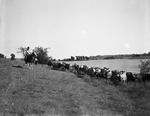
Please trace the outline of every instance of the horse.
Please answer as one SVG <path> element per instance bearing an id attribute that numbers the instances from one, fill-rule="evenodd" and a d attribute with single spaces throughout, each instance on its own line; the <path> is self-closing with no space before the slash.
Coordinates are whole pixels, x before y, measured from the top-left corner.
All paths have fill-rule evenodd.
<path id="1" fill-rule="evenodd" d="M 26 65 L 29 65 L 29 70 L 30 68 L 30 67 L 32 64 L 33 62 L 34 64 L 36 57 L 37 59 L 37 55 L 36 52 L 33 51 L 31 54 L 26 54 L 26 55 L 24 59 Z"/>

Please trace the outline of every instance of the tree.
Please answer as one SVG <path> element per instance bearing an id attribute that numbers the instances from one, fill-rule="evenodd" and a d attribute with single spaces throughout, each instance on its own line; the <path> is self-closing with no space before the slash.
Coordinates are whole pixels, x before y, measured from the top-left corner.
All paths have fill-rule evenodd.
<path id="1" fill-rule="evenodd" d="M 150 73 L 150 60 L 146 60 L 142 61 L 141 59 L 141 64 L 139 65 L 140 71 L 141 74 L 144 75 Z"/>
<path id="2" fill-rule="evenodd" d="M 43 64 L 47 64 L 47 63 L 50 58 L 48 55 L 48 49 L 50 49 L 50 48 L 36 47 L 32 50 L 35 52 L 36 52 L 38 61 L 38 63 Z M 22 53 L 25 58 L 26 53 L 26 49 L 28 48 L 24 47 L 19 47 L 21 48 L 17 48 L 19 49 L 18 53 Z"/>
<path id="3" fill-rule="evenodd" d="M 22 53 L 23 57 L 25 57 L 25 52 L 27 48 L 25 47 L 19 47 L 21 48 L 17 48 L 19 49 L 18 53 Z"/>
<path id="4" fill-rule="evenodd" d="M 75 57 L 71 56 L 71 61 L 74 61 L 75 59 Z"/>
<path id="5" fill-rule="evenodd" d="M 48 56 L 48 49 L 51 49 L 49 48 L 37 47 L 36 46 L 34 50 L 37 54 L 38 63 L 43 64 L 47 64 L 49 59 L 51 58 Z"/>
<path id="6" fill-rule="evenodd" d="M 15 60 L 15 54 L 12 53 L 10 56 L 11 56 L 11 60 Z"/>

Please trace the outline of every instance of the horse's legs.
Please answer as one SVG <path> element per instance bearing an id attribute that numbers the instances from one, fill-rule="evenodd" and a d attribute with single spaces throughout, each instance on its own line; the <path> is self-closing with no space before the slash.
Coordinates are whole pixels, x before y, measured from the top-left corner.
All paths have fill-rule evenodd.
<path id="1" fill-rule="evenodd" d="M 33 68 L 33 64 L 31 63 L 29 63 L 29 69 L 32 70 Z"/>
<path id="2" fill-rule="evenodd" d="M 30 63 L 28 62 L 25 63 L 26 68 L 30 70 Z"/>
<path id="3" fill-rule="evenodd" d="M 27 63 L 27 67 L 30 71 L 30 63 Z"/>
<path id="4" fill-rule="evenodd" d="M 33 69 L 33 64 L 31 62 L 30 65 L 31 69 Z"/>
<path id="5" fill-rule="evenodd" d="M 26 68 L 28 65 L 28 63 L 26 61 L 24 65 Z"/>

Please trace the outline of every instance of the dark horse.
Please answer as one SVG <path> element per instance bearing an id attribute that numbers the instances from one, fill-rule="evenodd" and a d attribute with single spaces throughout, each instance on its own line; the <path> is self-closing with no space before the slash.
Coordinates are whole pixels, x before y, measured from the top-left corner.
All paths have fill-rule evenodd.
<path id="1" fill-rule="evenodd" d="M 31 66 L 33 62 L 34 64 L 35 59 L 37 56 L 37 54 L 33 51 L 32 53 L 25 56 L 24 60 L 26 64 L 30 66 L 30 64 Z"/>

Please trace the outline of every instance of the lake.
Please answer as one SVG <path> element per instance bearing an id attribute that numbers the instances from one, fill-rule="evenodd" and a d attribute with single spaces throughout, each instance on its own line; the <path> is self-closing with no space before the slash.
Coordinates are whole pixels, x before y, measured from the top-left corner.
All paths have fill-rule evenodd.
<path id="1" fill-rule="evenodd" d="M 71 61 L 66 63 L 74 64 L 77 63 L 75 64 L 82 65 L 87 65 L 89 67 L 95 66 L 96 67 L 102 67 L 100 68 L 107 67 L 111 69 L 109 70 L 120 70 L 129 71 L 135 73 L 139 73 L 140 71 L 139 67 L 138 66 L 140 65 L 140 61 L 142 60 L 146 60 L 144 59 L 111 59 L 107 60 L 97 60 L 81 61 Z"/>

